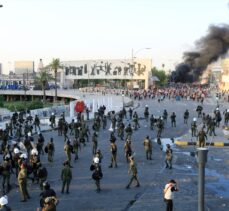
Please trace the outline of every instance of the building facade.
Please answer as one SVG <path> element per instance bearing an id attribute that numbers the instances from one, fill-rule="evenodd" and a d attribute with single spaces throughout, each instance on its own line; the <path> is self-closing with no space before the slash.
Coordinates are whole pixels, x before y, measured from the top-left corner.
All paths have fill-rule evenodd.
<path id="1" fill-rule="evenodd" d="M 127 81 L 131 83 L 139 86 L 142 88 L 148 88 L 149 78 L 149 74 L 151 70 L 152 65 L 152 61 L 149 59 L 126 60 L 120 60 L 94 60 L 72 61 L 66 61 L 62 62 L 64 67 L 63 72 L 60 71 L 60 82 L 62 86 L 73 86 L 79 82 L 83 80 L 90 84 L 90 82 L 96 81 L 105 82 L 109 84 L 122 82 Z"/>
<path id="2" fill-rule="evenodd" d="M 34 62 L 32 61 L 15 61 L 14 66 L 15 70 L 15 74 L 18 75 L 29 74 L 33 74 L 34 72 Z"/>

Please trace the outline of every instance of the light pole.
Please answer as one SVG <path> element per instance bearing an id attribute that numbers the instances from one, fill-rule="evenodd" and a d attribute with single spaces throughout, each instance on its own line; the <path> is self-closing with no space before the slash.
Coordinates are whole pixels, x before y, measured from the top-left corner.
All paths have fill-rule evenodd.
<path id="1" fill-rule="evenodd" d="M 132 75 L 131 73 L 132 79 L 131 78 L 132 89 L 133 87 L 133 83 L 134 69 L 135 63 L 134 65 L 134 60 L 136 57 L 136 56 L 140 51 L 145 50 L 150 50 L 152 49 L 148 47 L 146 48 L 141 48 L 135 51 L 134 50 L 132 47 L 131 56 L 132 70 Z"/>
<path id="2" fill-rule="evenodd" d="M 126 95 L 122 94 L 122 100 L 123 110 L 125 106 L 124 105 L 124 96 Z"/>
<path id="3" fill-rule="evenodd" d="M 205 181 L 205 165 L 207 161 L 207 156 L 208 150 L 209 149 L 205 148 L 200 147 L 202 148 L 197 148 L 197 154 L 199 170 L 198 179 L 198 211 L 204 211 L 204 203 L 205 205 L 204 199 Z"/>

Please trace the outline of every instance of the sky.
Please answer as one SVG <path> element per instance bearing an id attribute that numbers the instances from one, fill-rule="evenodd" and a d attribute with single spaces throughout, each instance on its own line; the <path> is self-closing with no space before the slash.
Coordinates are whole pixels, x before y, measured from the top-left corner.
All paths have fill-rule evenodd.
<path id="1" fill-rule="evenodd" d="M 3 6 L 0 10 L 0 61 L 3 65 L 3 72 L 6 73 L 13 68 L 14 61 L 25 60 L 33 60 L 37 66 L 40 58 L 42 58 L 45 65 L 51 62 L 52 58 L 60 58 L 61 61 L 73 60 L 106 59 L 131 59 L 132 48 L 136 58 L 148 58 L 152 59 L 153 66 L 161 67 L 164 63 L 166 69 L 173 69 L 174 65 L 182 61 L 182 55 L 184 51 L 190 50 L 194 50 L 195 41 L 204 36 L 207 32 L 209 25 L 216 24 L 229 23 L 229 9 L 228 4 L 229 0 L 0 0 L 0 2 Z M 151 48 L 149 51 L 144 48 Z"/>

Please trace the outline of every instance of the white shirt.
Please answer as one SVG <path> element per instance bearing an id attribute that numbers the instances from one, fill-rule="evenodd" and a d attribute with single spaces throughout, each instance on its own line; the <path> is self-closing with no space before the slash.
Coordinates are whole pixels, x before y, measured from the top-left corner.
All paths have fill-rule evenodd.
<path id="1" fill-rule="evenodd" d="M 175 184 L 171 183 L 167 183 L 169 184 L 166 184 L 164 191 L 164 198 L 168 200 L 172 200 L 174 197 L 174 190 L 172 193 L 171 188 L 175 186 Z"/>

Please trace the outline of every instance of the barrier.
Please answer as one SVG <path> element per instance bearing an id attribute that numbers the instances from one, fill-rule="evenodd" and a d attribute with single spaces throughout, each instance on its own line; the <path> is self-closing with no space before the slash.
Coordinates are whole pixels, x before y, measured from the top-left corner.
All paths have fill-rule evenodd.
<path id="1" fill-rule="evenodd" d="M 210 146 L 221 147 L 229 146 L 229 143 L 219 142 L 206 142 L 206 146 Z M 181 141 L 175 141 L 175 144 L 178 146 L 188 146 L 195 145 L 193 146 L 197 145 L 196 142 Z"/>

